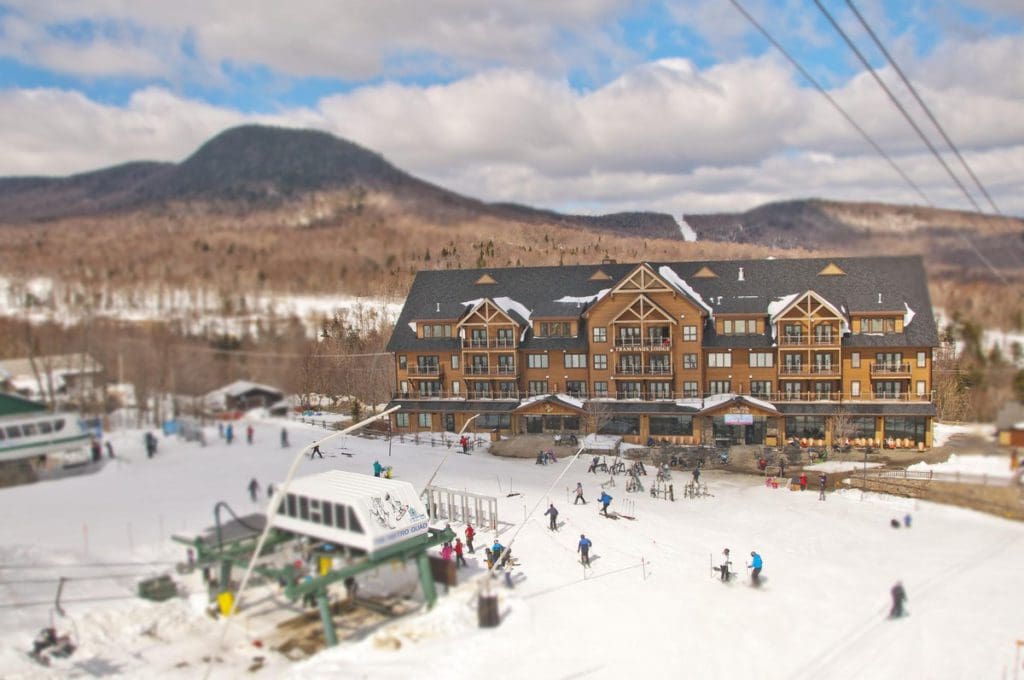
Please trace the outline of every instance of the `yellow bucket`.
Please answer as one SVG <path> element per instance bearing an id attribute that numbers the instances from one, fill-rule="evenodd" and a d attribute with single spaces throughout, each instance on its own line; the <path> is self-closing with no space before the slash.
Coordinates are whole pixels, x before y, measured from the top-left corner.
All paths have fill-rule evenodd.
<path id="1" fill-rule="evenodd" d="M 217 595 L 217 602 L 222 616 L 226 616 L 230 614 L 233 604 L 234 597 L 232 592 L 228 591 L 224 591 Z"/>

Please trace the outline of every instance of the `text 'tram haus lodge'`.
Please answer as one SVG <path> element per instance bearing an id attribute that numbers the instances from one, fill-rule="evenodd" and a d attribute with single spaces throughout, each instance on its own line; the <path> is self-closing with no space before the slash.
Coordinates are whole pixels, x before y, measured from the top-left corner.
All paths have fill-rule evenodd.
<path id="1" fill-rule="evenodd" d="M 396 357 L 397 381 L 391 425 L 394 432 L 457 431 L 475 415 L 468 429 L 495 434 L 589 432 L 611 433 L 633 443 L 780 445 L 791 438 L 829 445 L 835 440 L 894 441 L 900 446 L 931 447 L 933 355 L 939 340 L 921 259 L 915 257 L 852 258 L 674 262 L 430 271 L 418 272 L 387 348 Z"/>

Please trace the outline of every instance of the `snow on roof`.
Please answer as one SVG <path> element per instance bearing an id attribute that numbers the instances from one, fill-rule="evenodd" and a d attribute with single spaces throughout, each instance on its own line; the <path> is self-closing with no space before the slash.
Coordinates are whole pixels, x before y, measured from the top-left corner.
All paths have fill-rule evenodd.
<path id="1" fill-rule="evenodd" d="M 913 319 L 916 313 L 910 308 L 908 303 L 904 302 L 904 305 L 906 309 L 904 316 L 904 322 L 903 320 L 904 329 L 909 326 Z"/>
<path id="2" fill-rule="evenodd" d="M 275 387 L 244 380 L 239 380 L 210 392 L 206 395 L 206 399 L 211 400 L 222 399 L 228 397 L 236 397 L 246 393 L 255 389 L 274 393 L 283 394 L 282 390 Z"/>
<path id="3" fill-rule="evenodd" d="M 587 434 L 582 441 L 582 448 L 586 450 L 600 450 L 613 451 L 617 448 L 621 441 L 621 437 L 609 435 Z"/>
<path id="4" fill-rule="evenodd" d="M 553 301 L 557 303 L 578 303 L 587 304 L 598 301 L 608 294 L 612 288 L 601 289 L 597 294 L 588 296 L 564 296 Z"/>
<path id="5" fill-rule="evenodd" d="M 581 400 L 565 393 L 558 393 L 553 396 L 559 400 L 582 410 L 584 407 L 584 402 Z"/>
<path id="6" fill-rule="evenodd" d="M 409 328 L 411 329 L 413 333 L 417 333 L 417 326 L 416 322 L 412 321 L 408 323 Z"/>
<path id="7" fill-rule="evenodd" d="M 529 323 L 531 319 L 531 310 L 527 309 L 525 305 L 508 297 L 496 297 L 492 301 L 506 313 L 514 312 L 520 316 L 523 320 Z"/>
<path id="8" fill-rule="evenodd" d="M 776 316 L 789 306 L 797 297 L 800 293 L 795 293 L 778 298 L 777 298 L 768 304 L 767 312 L 772 322 L 774 322 Z M 774 337 L 774 330 L 773 332 L 773 339 Z"/>
<path id="9" fill-rule="evenodd" d="M 714 314 L 712 308 L 707 304 L 699 293 L 688 284 L 673 270 L 668 265 L 664 265 L 658 268 L 659 275 L 668 283 L 692 299 L 710 315 L 713 319 Z"/>

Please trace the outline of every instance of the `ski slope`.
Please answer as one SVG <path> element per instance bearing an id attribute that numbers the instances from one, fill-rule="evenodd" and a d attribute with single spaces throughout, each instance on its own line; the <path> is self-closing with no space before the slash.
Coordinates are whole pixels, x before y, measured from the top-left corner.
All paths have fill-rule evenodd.
<path id="1" fill-rule="evenodd" d="M 1024 556 L 1024 525 L 962 509 L 854 492 L 830 493 L 823 503 L 816 492 L 766 488 L 759 478 L 705 471 L 713 497 L 672 502 L 625 492 L 618 476 L 611 509 L 625 511 L 624 499 L 631 498 L 636 520 L 603 518 L 597 513 L 598 477 L 586 474 L 586 459 L 538 467 L 532 460 L 500 460 L 483 451 L 449 456 L 434 483 L 499 496 L 502 544 L 512 540 L 521 580 L 513 591 L 495 581 L 504 621 L 497 629 L 476 628 L 476 595 L 483 569 L 472 554 L 462 584 L 441 598 L 436 608 L 382 625 L 361 638 L 296 663 L 266 648 L 272 617 L 238 617 L 222 650 L 215 645 L 223 625 L 202 613 L 206 593 L 158 604 L 131 598 L 139 578 L 171 567 L 153 562 L 183 560 L 183 550 L 169 535 L 211 526 L 213 503 L 223 500 L 242 513 L 257 510 L 245 488 L 253 476 L 264 485 L 282 478 L 298 447 L 324 435 L 324 431 L 290 422 L 291 449 L 279 448 L 280 421 L 258 421 L 255 445 L 222 443 L 211 427 L 206 448 L 161 437 L 157 457 L 146 460 L 140 430 L 112 434 L 118 458 L 97 474 L 0 490 L 0 668 L 4 678 L 69 677 L 196 678 L 206 670 L 202 658 L 214 655 L 211 678 L 270 677 L 446 678 L 457 676 L 516 678 L 810 678 L 1013 678 L 1014 642 L 1024 636 L 1018 579 Z M 388 442 L 348 437 L 324 446 L 325 459 L 305 460 L 299 475 L 335 468 L 369 473 L 374 459 L 394 466 L 396 476 L 421 487 L 449 449 L 420 444 Z M 49 620 L 49 607 L 24 605 L 52 599 L 59 575 L 97 577 L 67 583 L 63 596 L 70 619 L 57 619 L 57 627 L 77 626 L 80 650 L 46 670 L 25 657 L 36 631 Z M 728 586 L 712 577 L 708 563 L 729 546 L 739 579 Z M 888 622 L 889 588 L 900 578 L 906 587 L 910 617 Z M 765 587 L 750 588 L 743 562 L 754 549 L 764 557 Z M 281 614 L 284 601 L 258 588 L 250 595 L 254 610 Z M 415 572 L 383 569 L 364 584 L 370 591 L 386 582 L 415 580 Z M 581 532 L 593 540 L 591 569 L 584 571 L 574 551 Z M 559 508 L 560 531 L 549 532 L 543 512 L 550 501 Z M 570 489 L 582 480 L 588 504 L 572 506 Z M 889 521 L 912 513 L 913 528 L 891 529 Z M 476 546 L 488 545 L 495 535 L 481 529 Z M 676 472 L 677 498 L 689 474 Z M 264 657 L 259 671 L 247 671 L 257 656 Z M 87 597 L 126 598 L 84 602 Z"/>

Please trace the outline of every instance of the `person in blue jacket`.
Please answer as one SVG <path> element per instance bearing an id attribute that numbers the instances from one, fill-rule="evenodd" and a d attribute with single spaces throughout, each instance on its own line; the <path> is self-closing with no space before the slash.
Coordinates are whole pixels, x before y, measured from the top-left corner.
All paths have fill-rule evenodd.
<path id="1" fill-rule="evenodd" d="M 752 583 L 755 587 L 760 585 L 760 575 L 763 565 L 763 561 L 760 555 L 755 550 L 750 553 L 752 560 L 749 566 L 752 567 L 751 578 Z"/>
<path id="2" fill-rule="evenodd" d="M 578 546 L 578 551 L 581 555 L 581 561 L 584 566 L 590 566 L 589 554 L 589 550 L 593 543 L 583 534 L 581 534 Z"/>
<path id="3" fill-rule="evenodd" d="M 601 512 L 607 517 L 607 510 L 612 498 L 606 491 L 602 491 L 601 495 L 598 500 L 602 505 Z"/>
<path id="4" fill-rule="evenodd" d="M 375 460 L 373 464 L 373 473 L 375 477 L 380 477 L 383 470 L 383 466 L 379 462 L 378 460 Z"/>

